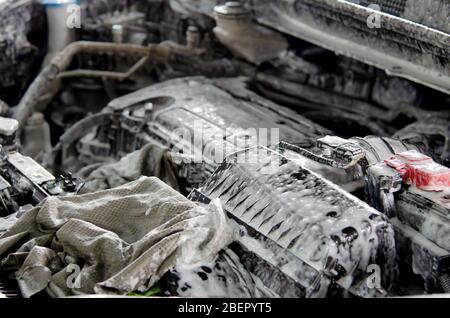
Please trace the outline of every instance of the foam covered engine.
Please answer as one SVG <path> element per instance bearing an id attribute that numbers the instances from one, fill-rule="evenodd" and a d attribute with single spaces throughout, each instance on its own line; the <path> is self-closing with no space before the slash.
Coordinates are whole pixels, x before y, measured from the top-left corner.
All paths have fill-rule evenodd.
<path id="1" fill-rule="evenodd" d="M 325 296 L 345 290 L 360 296 L 375 295 L 378 291 L 367 289 L 366 279 L 367 269 L 370 265 L 379 266 L 383 287 L 389 287 L 396 277 L 397 272 L 395 252 L 394 231 L 384 215 L 312 172 L 285 158 L 277 152 L 260 147 L 239 152 L 229 157 L 216 171 L 200 191 L 191 195 L 195 198 L 221 199 L 225 208 L 236 221 L 246 227 L 248 235 L 244 235 L 240 242 L 243 247 L 243 262 L 269 287 L 281 296 Z M 276 276 L 284 278 L 274 280 Z"/>

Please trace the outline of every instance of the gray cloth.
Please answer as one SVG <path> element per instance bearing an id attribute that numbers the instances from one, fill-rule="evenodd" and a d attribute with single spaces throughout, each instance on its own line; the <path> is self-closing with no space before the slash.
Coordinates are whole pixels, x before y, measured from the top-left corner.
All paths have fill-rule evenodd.
<path id="1" fill-rule="evenodd" d="M 14 225 L 21 216 L 33 208 L 34 207 L 30 204 L 28 205 L 22 206 L 18 211 L 8 216 L 4 217 L 0 217 L 0 236 L 2 236 L 8 229 Z"/>
<path id="2" fill-rule="evenodd" d="M 12 215 L 5 217 L 0 217 L 0 236 L 6 232 L 12 225 L 14 225 L 18 218 L 17 218 L 16 214 L 12 214 Z"/>
<path id="3" fill-rule="evenodd" d="M 91 165 L 81 170 L 77 175 L 85 181 L 85 185 L 80 193 L 86 193 L 113 188 L 127 183 L 136 180 L 142 176 L 152 177 L 153 176 L 160 179 L 178 191 L 180 190 L 177 179 L 177 167 L 172 158 L 168 149 L 154 144 L 149 144 L 138 150 L 122 158 L 120 161 L 108 164 L 97 164 Z"/>
<path id="4" fill-rule="evenodd" d="M 167 270 L 175 266 L 183 266 L 205 262 L 213 262 L 219 252 L 233 241 L 233 232 L 218 201 L 214 201 L 207 207 L 198 206 L 185 198 L 157 178 L 143 178 L 111 190 L 70 197 L 50 197 L 20 218 L 7 232 L 0 237 L 0 257 L 2 269 L 17 269 L 16 276 L 23 296 L 29 297 L 43 290 L 53 297 L 72 295 L 101 294 L 126 294 L 133 291 L 144 292 L 154 285 Z"/>

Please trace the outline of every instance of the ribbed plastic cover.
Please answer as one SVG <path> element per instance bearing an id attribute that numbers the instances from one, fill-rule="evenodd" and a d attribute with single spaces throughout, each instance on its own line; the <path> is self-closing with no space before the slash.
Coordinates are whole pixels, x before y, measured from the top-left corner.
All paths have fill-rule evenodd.
<path id="1" fill-rule="evenodd" d="M 231 213 L 234 217 L 286 251 L 291 255 L 321 273 L 334 273 L 334 279 L 350 281 L 349 287 L 364 278 L 367 268 L 371 263 L 382 267 L 383 281 L 388 287 L 396 275 L 394 234 L 384 215 L 312 172 L 283 157 L 278 153 L 261 147 L 246 150 L 229 157 L 217 170 L 200 191 L 210 199 L 220 198 L 226 210 Z M 308 273 L 297 270 L 295 280 L 310 281 L 307 277 Z M 263 256 L 274 252 L 270 251 L 259 253 Z M 284 269 L 289 265 L 283 264 Z"/>

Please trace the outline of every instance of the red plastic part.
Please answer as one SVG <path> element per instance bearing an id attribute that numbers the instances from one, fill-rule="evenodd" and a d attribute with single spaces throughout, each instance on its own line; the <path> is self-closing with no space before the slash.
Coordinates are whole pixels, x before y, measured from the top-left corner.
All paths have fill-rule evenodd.
<path id="1" fill-rule="evenodd" d="M 435 162 L 431 158 L 416 151 L 406 151 L 408 152 L 401 153 L 386 160 L 385 163 L 389 166 L 395 169 L 402 174 L 404 182 L 412 184 L 421 189 L 432 191 L 439 191 L 444 189 L 442 188 L 450 188 L 450 169 Z"/>

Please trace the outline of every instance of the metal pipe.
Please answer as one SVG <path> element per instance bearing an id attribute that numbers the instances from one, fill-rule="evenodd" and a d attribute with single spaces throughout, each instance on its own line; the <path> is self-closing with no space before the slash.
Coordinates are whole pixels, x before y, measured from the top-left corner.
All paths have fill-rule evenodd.
<path id="1" fill-rule="evenodd" d="M 182 69 L 184 68 L 204 75 L 235 76 L 243 75 L 254 76 L 254 68 L 245 63 L 241 63 L 224 59 L 220 60 L 204 61 L 189 50 L 178 49 L 169 43 L 163 43 L 154 45 L 144 46 L 132 44 L 124 44 L 104 42 L 94 42 L 80 41 L 72 43 L 52 59 L 51 63 L 43 69 L 30 86 L 27 91 L 18 104 L 14 109 L 14 117 L 20 123 L 19 133 L 41 99 L 42 101 L 42 96 L 49 95 L 50 97 L 47 102 L 53 97 L 52 91 L 57 91 L 58 80 L 62 78 L 81 76 L 107 78 L 118 80 L 124 80 L 133 74 L 150 60 L 157 63 L 173 64 Z M 126 73 L 92 70 L 77 70 L 64 72 L 69 67 L 74 57 L 80 53 L 93 53 L 100 54 L 104 53 L 117 54 L 138 54 L 144 56 Z"/>
<path id="2" fill-rule="evenodd" d="M 93 42 L 82 41 L 76 42 L 69 45 L 57 55 L 52 60 L 49 65 L 45 67 L 32 83 L 23 97 L 14 109 L 14 116 L 18 121 L 20 125 L 19 131 L 22 129 L 28 118 L 32 113 L 35 107 L 42 96 L 50 92 L 54 86 L 61 73 L 69 67 L 74 57 L 80 53 L 101 53 L 124 54 L 139 54 L 144 56 L 146 62 L 150 57 L 154 62 L 164 63 L 168 62 L 170 54 L 170 48 L 165 46 L 157 45 L 142 46 L 131 44 L 122 44 L 103 42 Z M 81 71 L 78 73 L 66 73 L 66 76 L 76 76 L 85 74 L 89 76 L 100 76 L 121 79 L 133 73 L 144 64 L 144 60 L 141 59 L 129 72 L 125 73 L 90 71 Z"/>
<path id="3" fill-rule="evenodd" d="M 393 109 L 384 109 L 373 104 L 333 92 L 326 91 L 316 87 L 299 84 L 266 73 L 260 72 L 254 77 L 257 83 L 270 87 L 284 94 L 303 99 L 319 104 L 342 109 L 365 116 L 373 117 L 386 122 L 391 122 L 397 118 L 400 114 L 407 114 L 419 120 L 430 118 L 450 118 L 450 110 L 438 111 L 431 111 L 423 110 L 413 106 L 404 104 L 399 105 Z"/>
<path id="4" fill-rule="evenodd" d="M 98 71 L 100 70 L 83 70 L 85 69 L 62 72 L 58 76 L 58 78 L 70 78 L 77 77 L 106 78 L 113 79 L 121 81 L 125 80 L 129 78 L 140 69 L 148 62 L 149 58 L 148 56 L 143 57 L 134 65 L 126 72 Z"/>
<path id="5" fill-rule="evenodd" d="M 349 97 L 331 92 L 327 92 L 321 89 L 314 87 L 291 82 L 265 73 L 259 72 L 255 78 L 256 82 L 270 87 L 280 92 L 296 97 L 308 100 L 318 104 L 325 105 L 338 108 L 342 108 L 348 111 L 355 112 L 363 115 L 381 119 L 385 118 L 387 112 L 383 110 L 365 102 L 350 98 Z"/>

